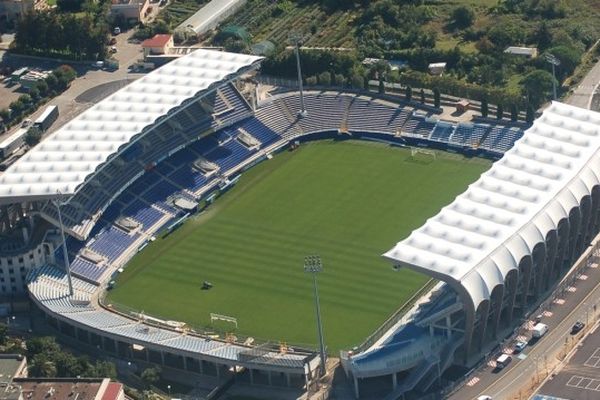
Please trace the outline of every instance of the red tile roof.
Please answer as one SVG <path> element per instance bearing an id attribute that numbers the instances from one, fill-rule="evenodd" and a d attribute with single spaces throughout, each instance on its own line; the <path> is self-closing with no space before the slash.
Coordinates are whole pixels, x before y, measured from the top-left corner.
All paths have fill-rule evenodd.
<path id="1" fill-rule="evenodd" d="M 109 383 L 103 395 L 101 400 L 117 400 L 120 393 L 122 389 L 122 384 L 113 382 L 112 382 L 110 383 Z"/>
<path id="2" fill-rule="evenodd" d="M 149 39 L 144 40 L 141 45 L 143 46 L 141 47 L 164 47 L 168 42 L 171 39 L 172 35 L 168 34 L 156 34 L 155 36 Z"/>

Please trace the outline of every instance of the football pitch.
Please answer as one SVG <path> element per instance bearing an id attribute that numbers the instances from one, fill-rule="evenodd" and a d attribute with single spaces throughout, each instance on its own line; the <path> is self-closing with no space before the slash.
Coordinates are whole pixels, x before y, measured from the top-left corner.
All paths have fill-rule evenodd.
<path id="1" fill-rule="evenodd" d="M 369 142 L 349 141 L 322 141 L 303 145 L 295 152 L 283 152 L 245 172 L 236 186 L 221 197 L 203 213 L 194 217 L 165 239 L 159 238 L 131 260 L 108 296 L 107 302 L 134 308 L 161 319 L 183 321 L 196 328 L 203 327 L 210 331 L 210 312 L 238 318 L 238 330 L 222 321 L 215 328 L 265 340 L 314 346 L 316 339 L 312 278 L 302 270 L 304 257 L 310 254 L 321 255 L 324 271 L 318 275 L 325 341 L 330 353 L 350 348 L 360 343 L 429 280 L 426 276 L 406 269 L 396 273 L 380 255 L 449 203 L 492 164 L 488 161 L 438 152 L 436 160 L 413 160 L 410 151 Z M 204 280 L 215 285 L 209 290 L 200 290 Z"/>

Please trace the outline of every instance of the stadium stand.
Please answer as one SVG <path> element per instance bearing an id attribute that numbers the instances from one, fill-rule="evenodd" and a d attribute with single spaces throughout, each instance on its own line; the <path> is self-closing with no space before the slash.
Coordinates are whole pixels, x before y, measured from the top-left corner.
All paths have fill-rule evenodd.
<path id="1" fill-rule="evenodd" d="M 61 207 L 62 217 L 70 237 L 67 241 L 74 292 L 70 296 L 66 273 L 59 267 L 62 260 L 62 247 L 55 251 L 58 266 L 45 266 L 30 272 L 28 286 L 31 297 L 59 327 L 70 324 L 103 337 L 100 345 L 115 343 L 105 349 L 141 344 L 156 352 L 171 352 L 215 364 L 218 372 L 221 366 L 241 365 L 256 370 L 278 367 L 303 377 L 318 364 L 314 353 L 282 353 L 274 350 L 262 351 L 157 324 L 151 318 L 119 314 L 100 305 L 97 300 L 111 277 L 154 235 L 184 213 L 174 203 L 178 197 L 195 204 L 208 197 L 215 188 L 235 177 L 238 172 L 293 142 L 324 137 L 362 138 L 403 145 L 411 144 L 476 148 L 502 155 L 523 133 L 520 129 L 474 124 L 449 124 L 404 106 L 361 95 L 332 92 L 306 92 L 306 113 L 300 116 L 300 99 L 297 93 L 282 93 L 267 99 L 254 110 L 225 74 L 203 86 L 203 90 L 189 91 L 179 75 L 187 64 L 172 64 L 162 67 L 172 75 L 165 77 L 147 75 L 145 84 L 156 84 L 156 97 L 146 98 L 146 104 L 133 103 L 127 110 L 140 113 L 136 125 L 118 112 L 118 107 L 148 89 L 138 87 L 113 95 L 108 102 L 100 102 L 89 115 L 85 113 L 56 136 L 64 138 L 93 127 L 86 133 L 88 142 L 100 131 L 108 131 L 106 140 L 113 138 L 118 144 L 98 156 L 98 162 L 75 178 L 76 184 L 63 188 L 70 197 Z M 457 303 L 455 295 L 439 293 L 438 287 L 426 303 L 418 303 L 409 314 L 413 319 L 403 318 L 383 335 L 374 346 L 346 360 L 355 377 L 376 376 L 409 367 L 414 369 L 404 387 L 428 374 L 434 364 L 430 355 L 451 341 L 443 330 L 427 335 L 429 328 L 422 322 L 447 310 Z M 51 223 L 57 224 L 58 213 L 55 205 L 47 201 L 39 213 Z M 9 170 L 0 180 L 0 199 L 10 193 L 6 187 L 11 175 Z M 49 196 L 46 190 L 35 186 L 39 196 Z M 210 163 L 208 168 L 197 167 L 199 161 Z M 127 135 L 114 139 L 120 130 L 127 131 Z M 244 68 L 238 66 L 229 72 L 233 75 Z M 387 366 L 392 359 L 401 360 L 391 367 Z M 44 145 L 59 147 L 50 140 Z M 96 145 L 100 147 L 109 145 L 100 141 Z M 25 169 L 17 169 L 18 174 L 25 174 Z"/>

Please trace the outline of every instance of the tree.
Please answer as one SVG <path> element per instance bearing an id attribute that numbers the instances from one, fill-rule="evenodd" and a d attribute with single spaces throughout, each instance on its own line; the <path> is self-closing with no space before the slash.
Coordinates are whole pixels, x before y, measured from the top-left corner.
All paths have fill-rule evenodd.
<path id="1" fill-rule="evenodd" d="M 40 80 L 35 84 L 34 88 L 38 88 L 37 89 L 39 92 L 40 96 L 45 96 L 48 92 L 48 85 L 46 81 L 44 80 Z"/>
<path id="2" fill-rule="evenodd" d="M 512 122 L 516 122 L 518 119 L 518 108 L 516 104 L 514 102 L 511 106 L 510 113 L 511 111 L 511 120 Z"/>
<path id="3" fill-rule="evenodd" d="M 558 46 L 548 49 L 548 53 L 554 55 L 560 62 L 560 66 L 557 67 L 557 74 L 560 80 L 564 79 L 566 77 L 572 73 L 580 62 L 581 58 L 581 52 L 575 48 L 563 45 L 564 46 Z"/>
<path id="4" fill-rule="evenodd" d="M 54 73 L 50 73 L 45 79 L 45 81 L 50 91 L 56 91 L 58 88 L 58 80 L 55 74 Z"/>
<path id="5" fill-rule="evenodd" d="M 549 98 L 552 91 L 554 78 L 550 72 L 543 70 L 536 69 L 525 76 L 521 81 L 523 88 L 528 95 L 531 102 L 534 107 L 538 106 Z"/>
<path id="6" fill-rule="evenodd" d="M 67 12 L 76 12 L 81 11 L 84 1 L 82 0 L 57 0 L 56 3 L 57 7 L 60 11 Z"/>
<path id="7" fill-rule="evenodd" d="M 318 81 L 320 85 L 325 86 L 330 86 L 331 84 L 331 73 L 327 71 L 324 71 L 318 75 Z"/>
<path id="8" fill-rule="evenodd" d="M 43 377 L 47 378 L 52 377 L 57 377 L 57 368 L 55 363 L 43 354 L 37 354 L 32 360 L 28 367 L 30 377 L 31 376 Z"/>
<path id="9" fill-rule="evenodd" d="M 39 128 L 35 127 L 31 127 L 27 132 L 24 139 L 26 144 L 30 147 L 32 147 L 36 145 L 41 140 L 42 134 L 41 130 Z"/>
<path id="10" fill-rule="evenodd" d="M 409 85 L 407 85 L 405 91 L 406 101 L 408 102 L 412 101 L 412 87 Z"/>
<path id="11" fill-rule="evenodd" d="M 316 76 L 310 76 L 306 78 L 306 84 L 310 86 L 314 86 L 317 85 L 318 81 Z"/>
<path id="12" fill-rule="evenodd" d="M 4 122 L 7 122 L 10 118 L 10 112 L 8 109 L 4 108 L 0 110 L 0 116 Z"/>
<path id="13" fill-rule="evenodd" d="M 439 108 L 440 108 L 441 104 L 440 91 L 438 88 L 434 88 L 433 90 L 434 100 L 434 107 Z"/>
<path id="14" fill-rule="evenodd" d="M 353 74 L 351 78 L 351 85 L 353 88 L 360 89 L 364 89 L 364 79 L 362 75 L 358 74 Z"/>
<path id="15" fill-rule="evenodd" d="M 30 95 L 33 102 L 36 102 L 41 98 L 39 89 L 35 86 L 29 90 L 29 95 Z"/>
<path id="16" fill-rule="evenodd" d="M 32 101 L 32 97 L 28 94 L 23 94 L 19 96 L 18 100 L 24 104 L 25 105 L 29 105 Z"/>
<path id="17" fill-rule="evenodd" d="M 5 345 L 7 341 L 8 335 L 8 327 L 6 324 L 2 323 L 0 323 L 0 343 L 1 345 Z"/>
<path id="18" fill-rule="evenodd" d="M 489 30 L 487 35 L 491 41 L 497 48 L 502 49 L 508 46 L 515 45 L 523 42 L 525 37 L 525 30 L 523 26 L 516 21 L 504 21 L 505 23 L 493 25 L 491 29 Z"/>
<path id="19" fill-rule="evenodd" d="M 542 21 L 535 31 L 533 35 L 533 41 L 537 43 L 538 49 L 542 51 L 546 49 L 551 45 L 552 41 L 552 34 L 549 29 L 546 21 Z"/>
<path id="20" fill-rule="evenodd" d="M 25 105 L 19 100 L 17 100 L 10 103 L 9 107 L 14 115 L 20 115 L 25 109 Z"/>
<path id="21" fill-rule="evenodd" d="M 344 75 L 342 74 L 335 74 L 334 79 L 336 87 L 337 86 L 344 86 L 345 82 L 346 84 L 346 79 Z"/>
<path id="22" fill-rule="evenodd" d="M 160 377 L 161 371 L 159 367 L 152 367 L 144 370 L 141 375 L 141 378 L 149 389 L 150 385 L 151 386 L 156 384 L 160 379 Z"/>
<path id="23" fill-rule="evenodd" d="M 532 124 L 534 120 L 535 112 L 533 106 L 530 104 L 528 104 L 526 110 L 526 121 L 528 124 Z"/>
<path id="24" fill-rule="evenodd" d="M 420 92 L 420 100 L 421 104 L 425 104 L 425 94 L 424 89 L 421 89 Z"/>
<path id="25" fill-rule="evenodd" d="M 489 106 L 487 97 L 483 97 L 481 101 L 481 113 L 482 117 L 487 118 L 489 113 Z"/>
<path id="26" fill-rule="evenodd" d="M 453 25 L 460 29 L 466 28 L 472 25 L 475 19 L 475 13 L 471 7 L 462 5 L 464 6 L 459 6 L 454 9 L 451 16 L 452 22 Z"/>
<path id="27" fill-rule="evenodd" d="M 502 103 L 498 103 L 497 108 L 496 118 L 499 120 L 501 120 L 503 118 L 504 112 Z"/>
<path id="28" fill-rule="evenodd" d="M 384 94 L 385 92 L 385 87 L 384 80 L 381 78 L 380 77 L 378 88 L 378 93 L 380 94 Z"/>

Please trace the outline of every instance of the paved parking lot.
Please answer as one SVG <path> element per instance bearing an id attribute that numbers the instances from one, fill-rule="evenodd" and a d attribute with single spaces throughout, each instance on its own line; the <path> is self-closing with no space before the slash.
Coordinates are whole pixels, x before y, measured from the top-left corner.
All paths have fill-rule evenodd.
<path id="1" fill-rule="evenodd" d="M 597 324 L 595 330 L 583 341 L 581 345 L 571 358 L 566 366 L 556 375 L 547 381 L 538 392 L 542 395 L 551 396 L 572 400 L 595 400 L 600 399 L 600 331 Z"/>
<path id="2" fill-rule="evenodd" d="M 143 57 L 140 45 L 130 40 L 133 30 L 116 36 L 117 53 L 113 55 L 119 62 L 119 69 L 112 71 L 95 69 L 89 64 L 71 64 L 77 70 L 78 78 L 74 80 L 68 90 L 56 97 L 50 100 L 48 104 L 57 105 L 59 109 L 59 117 L 47 133 L 54 131 L 104 97 L 141 76 L 140 74 L 130 74 L 128 68 L 139 59 Z M 10 65 L 16 68 L 22 66 L 36 67 L 42 69 L 53 69 L 63 63 L 53 60 L 46 60 L 24 57 L 15 57 L 0 50 L 0 58 L 3 64 Z M 0 85 L 0 109 L 2 105 L 2 99 L 5 98 L 9 103 L 17 98 L 23 92 L 18 92 L 13 96 L 7 89 Z M 28 118 L 34 119 L 43 112 L 46 106 L 42 106 Z M 10 132 L 0 135 L 0 141 L 16 130 L 14 127 Z M 15 85 L 12 90 L 20 86 Z"/>

